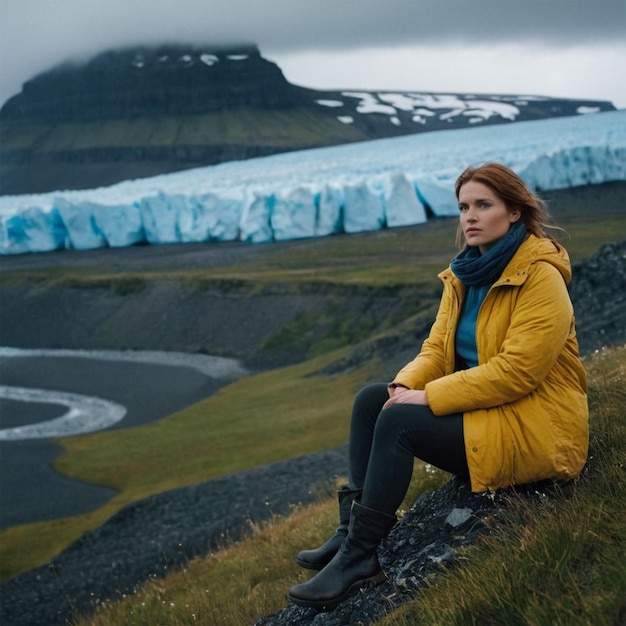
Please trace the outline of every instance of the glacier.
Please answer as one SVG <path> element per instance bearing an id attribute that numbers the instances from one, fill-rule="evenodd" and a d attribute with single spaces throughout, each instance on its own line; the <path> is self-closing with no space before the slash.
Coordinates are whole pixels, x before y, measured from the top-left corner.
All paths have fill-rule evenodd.
<path id="1" fill-rule="evenodd" d="M 98 189 L 0 197 L 0 254 L 9 255 L 65 249 L 81 250 L 149 244 L 234 241 L 257 243 L 369 231 L 425 223 L 429 217 L 446 217 L 458 214 L 453 181 L 467 165 L 496 160 L 514 169 L 536 192 L 626 179 L 626 110 L 568 117 L 435 132 L 288 153 L 204 167 L 145 179 L 131 180 Z"/>

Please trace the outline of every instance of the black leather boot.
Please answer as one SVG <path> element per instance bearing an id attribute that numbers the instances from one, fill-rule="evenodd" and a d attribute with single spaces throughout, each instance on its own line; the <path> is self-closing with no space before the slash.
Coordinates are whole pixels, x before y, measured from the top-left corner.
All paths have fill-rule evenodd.
<path id="1" fill-rule="evenodd" d="M 344 485 L 338 492 L 339 512 L 339 517 L 340 523 L 333 536 L 317 549 L 300 551 L 296 557 L 297 564 L 304 568 L 315 570 L 321 570 L 327 565 L 337 552 L 348 533 L 348 529 L 352 504 L 356 497 L 360 497 L 362 489 L 350 489 L 348 485 Z"/>
<path id="2" fill-rule="evenodd" d="M 324 610 L 331 610 L 348 597 L 355 590 L 366 585 L 379 583 L 385 578 L 378 561 L 376 550 L 382 540 L 390 531 L 396 523 L 396 515 L 391 515 L 368 508 L 354 500 L 347 535 L 336 554 L 326 567 L 307 582 L 292 587 L 288 593 L 288 599 L 298 605 Z"/>

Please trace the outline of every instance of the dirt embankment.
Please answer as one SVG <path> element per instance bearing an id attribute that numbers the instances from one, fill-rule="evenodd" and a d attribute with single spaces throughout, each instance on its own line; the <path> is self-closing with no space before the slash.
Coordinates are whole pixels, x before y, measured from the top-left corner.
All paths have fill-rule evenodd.
<path id="1" fill-rule="evenodd" d="M 405 321 L 402 332 L 356 346 L 344 366 L 381 354 L 388 358 L 394 351 L 402 356 L 416 350 L 432 322 L 438 293 L 419 293 L 409 288 L 397 289 L 320 284 L 295 285 L 277 284 L 258 285 L 234 281 L 223 281 L 193 286 L 174 280 L 144 281 L 130 278 L 112 278 L 97 284 L 54 286 L 30 282 L 3 285 L 0 312 L 0 343 L 11 347 L 36 348 L 164 350 L 207 353 L 244 359 L 252 367 L 272 367 L 302 360 L 316 341 L 334 341 L 335 345 L 358 344 L 361 338 Z M 609 345 L 620 345 L 626 341 L 626 241 L 604 245 L 591 259 L 574 266 L 571 294 L 575 309 L 580 347 L 584 354 Z"/>
<path id="2" fill-rule="evenodd" d="M 96 286 L 50 286 L 30 283 L 4 286 L 0 313 L 1 343 L 12 347 L 37 348 L 159 350 L 205 353 L 244 359 L 249 366 L 270 367 L 302 360 L 313 342 L 327 339 L 334 334 L 337 342 L 350 342 L 369 328 L 381 328 L 391 320 L 406 318 L 410 305 L 420 308 L 421 296 L 408 291 L 324 285 L 308 285 L 297 287 L 281 284 L 257 285 L 225 281 L 201 288 L 191 287 L 175 280 L 137 281 L 114 280 Z"/>

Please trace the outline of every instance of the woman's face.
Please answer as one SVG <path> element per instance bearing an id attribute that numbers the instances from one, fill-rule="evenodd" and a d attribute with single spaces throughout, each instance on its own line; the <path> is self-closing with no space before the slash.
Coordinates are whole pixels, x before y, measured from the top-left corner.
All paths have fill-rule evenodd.
<path id="1" fill-rule="evenodd" d="M 500 197 L 489 187 L 482 183 L 470 180 L 461 187 L 459 191 L 460 222 L 467 244 L 471 246 L 477 246 L 482 255 L 488 250 L 500 239 L 508 233 L 511 224 L 519 220 L 521 214 L 519 209 L 510 211 Z"/>

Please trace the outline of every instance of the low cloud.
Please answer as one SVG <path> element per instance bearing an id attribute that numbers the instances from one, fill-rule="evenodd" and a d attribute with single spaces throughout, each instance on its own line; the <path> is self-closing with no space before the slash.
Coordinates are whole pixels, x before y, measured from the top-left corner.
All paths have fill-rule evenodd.
<path id="1" fill-rule="evenodd" d="M 25 80 L 69 58 L 87 57 L 109 48 L 166 42 L 205 43 L 254 42 L 264 51 L 269 50 L 282 54 L 322 51 L 346 51 L 356 48 L 390 48 L 412 45 L 439 47 L 522 45 L 533 50 L 617 45 L 623 47 L 626 19 L 626 3 L 621 0 L 266 0 L 176 0 L 1 0 L 0 5 L 0 96 L 3 100 L 11 93 L 16 93 Z M 448 68 L 449 72 L 481 71 L 460 66 Z"/>

